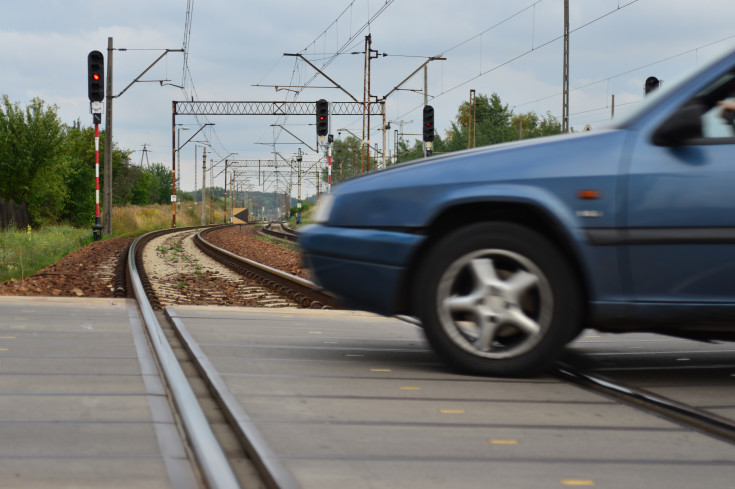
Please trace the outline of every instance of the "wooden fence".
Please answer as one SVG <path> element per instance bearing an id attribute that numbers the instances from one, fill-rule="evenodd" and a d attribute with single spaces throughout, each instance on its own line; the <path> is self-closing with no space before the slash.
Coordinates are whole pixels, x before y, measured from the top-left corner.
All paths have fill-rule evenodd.
<path id="1" fill-rule="evenodd" d="M 27 203 L 17 204 L 12 201 L 6 201 L 2 198 L 0 198 L 0 229 L 6 229 L 12 225 L 18 229 L 25 229 L 30 224 L 30 220 Z"/>

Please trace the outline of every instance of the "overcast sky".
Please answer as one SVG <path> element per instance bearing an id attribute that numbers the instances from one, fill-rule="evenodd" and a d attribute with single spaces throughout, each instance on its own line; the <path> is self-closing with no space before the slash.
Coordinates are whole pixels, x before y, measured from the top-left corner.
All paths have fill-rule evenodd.
<path id="1" fill-rule="evenodd" d="M 136 83 L 114 102 L 114 140 L 120 147 L 133 150 L 132 161 L 140 164 L 144 144 L 150 151 L 147 160 L 171 165 L 171 106 L 173 100 L 262 101 L 326 99 L 332 101 L 350 101 L 345 93 L 333 88 L 309 66 L 283 53 L 301 53 L 324 71 L 360 101 L 363 93 L 363 54 L 365 36 L 369 33 L 380 58 L 372 61 L 371 93 L 382 97 L 431 56 L 442 55 L 448 59 L 428 64 L 428 93 L 435 110 L 437 130 L 443 134 L 472 89 L 487 95 L 495 93 L 514 111 L 562 116 L 563 0 L 518 1 L 476 0 L 451 2 L 428 0 L 123 0 L 28 0 L 17 2 L 4 1 L 0 23 L 0 93 L 25 106 L 34 96 L 57 106 L 62 122 L 92 125 L 86 90 L 86 59 L 89 52 L 97 49 L 107 56 L 108 37 L 113 37 L 114 51 L 114 91 L 116 96 L 166 49 L 183 49 L 189 6 L 188 73 L 183 69 L 184 54 L 170 53 L 141 79 L 154 82 Z M 643 98 L 643 82 L 651 74 L 668 81 L 735 46 L 735 3 L 731 0 L 570 0 L 570 126 L 579 131 L 588 123 L 594 128 L 609 122 L 614 94 L 616 117 L 623 114 Z M 320 156 L 271 124 L 281 124 L 313 147 L 316 141 L 313 117 L 293 116 L 286 120 L 268 116 L 214 116 L 198 119 L 181 116 L 176 119 L 191 129 L 180 132 L 182 143 L 205 122 L 216 124 L 198 134 L 196 141 L 209 141 L 214 162 L 224 158 L 273 159 L 273 141 L 277 140 L 276 150 L 288 159 L 301 147 L 307 161 L 316 161 Z M 398 91 L 388 96 L 389 148 L 402 120 L 404 133 L 419 133 L 423 95 L 412 91 Z M 181 149 L 182 188 L 194 188 L 194 142 Z M 331 120 L 335 138 L 343 127 L 361 136 L 362 117 L 344 117 Z M 312 86 L 297 93 L 258 85 L 301 85 L 307 82 Z M 422 73 L 409 80 L 403 88 L 422 90 Z M 222 174 L 215 184 L 224 185 Z"/>

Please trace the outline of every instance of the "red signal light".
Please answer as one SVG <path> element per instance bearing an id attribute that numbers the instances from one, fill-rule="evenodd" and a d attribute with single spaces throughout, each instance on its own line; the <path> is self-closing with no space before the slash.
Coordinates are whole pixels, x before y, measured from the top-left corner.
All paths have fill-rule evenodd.
<path id="1" fill-rule="evenodd" d="M 92 76 L 92 77 L 95 81 L 99 81 L 100 79 L 100 75 L 98 73 L 94 73 Z"/>

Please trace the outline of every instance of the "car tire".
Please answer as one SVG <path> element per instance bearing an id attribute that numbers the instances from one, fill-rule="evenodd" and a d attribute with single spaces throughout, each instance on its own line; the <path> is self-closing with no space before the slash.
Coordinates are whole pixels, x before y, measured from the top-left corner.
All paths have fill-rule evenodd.
<path id="1" fill-rule="evenodd" d="M 428 253 L 421 265 L 413 299 L 427 339 L 441 358 L 451 366 L 463 372 L 491 376 L 525 376 L 536 375 L 548 367 L 580 330 L 582 305 L 582 296 L 572 269 L 563 255 L 554 244 L 542 235 L 526 227 L 507 222 L 491 222 L 470 225 L 459 229 L 441 239 Z"/>

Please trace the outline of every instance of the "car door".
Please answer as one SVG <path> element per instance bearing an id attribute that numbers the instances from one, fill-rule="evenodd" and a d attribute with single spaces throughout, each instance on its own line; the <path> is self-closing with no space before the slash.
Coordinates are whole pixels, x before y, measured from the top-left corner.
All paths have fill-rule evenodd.
<path id="1" fill-rule="evenodd" d="M 732 91 L 732 81 L 720 79 L 690 102 L 691 108 L 696 106 L 699 114 L 700 134 L 680 144 L 670 145 L 654 144 L 650 132 L 641 131 L 635 144 L 628 168 L 625 218 L 622 239 L 628 262 L 629 294 L 638 303 L 677 304 L 735 304 L 735 129 L 722 116 L 722 109 L 715 104 L 725 90 Z"/>

